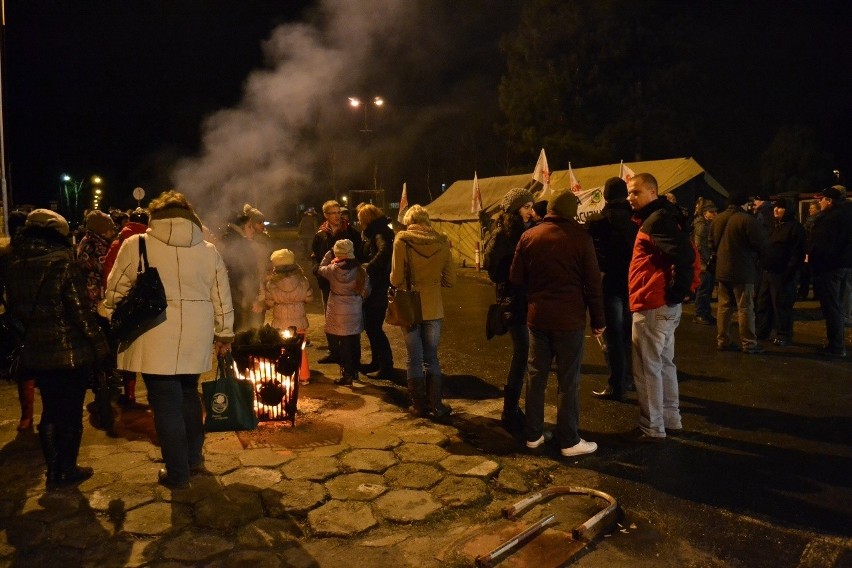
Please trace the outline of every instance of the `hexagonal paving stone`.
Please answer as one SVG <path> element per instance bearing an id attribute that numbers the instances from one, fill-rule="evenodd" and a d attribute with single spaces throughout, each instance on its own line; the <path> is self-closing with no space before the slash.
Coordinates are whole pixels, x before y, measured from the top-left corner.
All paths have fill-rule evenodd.
<path id="1" fill-rule="evenodd" d="M 389 450 L 399 445 L 401 441 L 399 437 L 391 431 L 383 430 L 377 430 L 362 435 L 354 436 L 350 443 L 353 448 L 362 449 L 368 449 Z"/>
<path id="2" fill-rule="evenodd" d="M 241 467 L 241 464 L 238 458 L 234 454 L 206 453 L 204 461 L 204 466 L 207 470 L 215 475 L 222 475 Z"/>
<path id="3" fill-rule="evenodd" d="M 400 460 L 404 462 L 427 462 L 438 463 L 450 454 L 441 447 L 435 444 L 417 443 L 406 443 L 393 450 Z"/>
<path id="4" fill-rule="evenodd" d="M 511 467 L 503 467 L 499 473 L 495 481 L 497 487 L 504 491 L 517 494 L 526 493 L 530 491 L 528 483 L 520 471 Z"/>
<path id="5" fill-rule="evenodd" d="M 401 489 L 392 491 L 378 498 L 374 503 L 375 510 L 384 518 L 395 522 L 414 522 L 423 521 L 441 508 L 441 504 L 433 498 L 430 492 L 407 489 Z"/>
<path id="6" fill-rule="evenodd" d="M 241 484 L 250 490 L 261 490 L 271 487 L 281 481 L 282 477 L 282 473 L 276 469 L 270 469 L 258 467 L 243 467 L 225 475 L 221 479 L 222 485 L 234 485 Z"/>
<path id="7" fill-rule="evenodd" d="M 264 513 L 260 498 L 256 493 L 244 490 L 239 490 L 232 488 L 225 488 L 220 494 L 209 496 L 197 503 L 195 507 L 196 524 L 200 526 L 223 530 L 227 530 L 242 526 L 264 516 Z"/>
<path id="8" fill-rule="evenodd" d="M 295 453 L 287 450 L 275 450 L 266 448 L 251 450 L 246 450 L 242 452 L 237 456 L 241 464 L 245 467 L 278 467 L 296 458 Z"/>
<path id="9" fill-rule="evenodd" d="M 442 471 L 433 465 L 420 463 L 405 463 L 394 466 L 384 473 L 385 478 L 391 486 L 399 488 L 418 489 L 426 489 L 436 484 L 442 477 Z"/>
<path id="10" fill-rule="evenodd" d="M 189 525 L 192 519 L 190 508 L 173 503 L 157 502 L 144 505 L 128 512 L 124 521 L 123 530 L 129 533 L 145 535 L 161 535 L 172 529 Z"/>
<path id="11" fill-rule="evenodd" d="M 286 477 L 292 480 L 305 479 L 315 481 L 322 481 L 331 477 L 339 473 L 340 469 L 340 463 L 336 458 L 330 457 L 306 457 L 302 458 L 298 458 L 289 462 L 282 467 L 282 471 Z"/>
<path id="12" fill-rule="evenodd" d="M 373 499 L 385 492 L 387 488 L 385 480 L 381 475 L 372 473 L 355 473 L 353 474 L 341 475 L 327 482 L 325 486 L 333 499 L 342 500 L 349 500 L 368 501 Z"/>
<path id="13" fill-rule="evenodd" d="M 491 460 L 488 460 L 480 456 L 469 456 L 453 455 L 441 461 L 440 464 L 446 470 L 456 475 L 469 476 L 483 478 L 489 478 L 498 472 L 500 468 L 499 464 Z"/>
<path id="14" fill-rule="evenodd" d="M 472 505 L 486 501 L 489 497 L 487 486 L 481 479 L 471 477 L 449 476 L 430 491 L 444 504 L 451 507 L 463 507 Z"/>
<path id="15" fill-rule="evenodd" d="M 319 508 L 312 511 L 308 514 L 308 523 L 315 534 L 323 536 L 351 536 L 367 530 L 378 523 L 369 505 L 365 503 L 354 501 L 339 501 L 335 500 L 328 503 Z"/>
<path id="16" fill-rule="evenodd" d="M 305 480 L 284 480 L 274 486 L 263 491 L 261 495 L 263 503 L 269 514 L 274 517 L 283 517 L 289 514 L 304 514 L 322 504 L 328 496 L 325 488 L 320 484 Z"/>
<path id="17" fill-rule="evenodd" d="M 420 443 L 442 445 L 447 443 L 448 437 L 440 431 L 428 426 L 421 426 L 403 430 L 399 435 L 403 442 L 410 443 Z"/>
<path id="18" fill-rule="evenodd" d="M 370 449 L 358 449 L 352 451 L 341 458 L 342 463 L 346 466 L 357 471 L 361 471 L 381 473 L 393 465 L 397 463 L 395 455 L 391 451 Z"/>
<path id="19" fill-rule="evenodd" d="M 154 490 L 119 482 L 99 488 L 92 493 L 88 498 L 89 506 L 94 510 L 103 512 L 116 507 L 123 511 L 127 511 L 135 508 L 143 504 L 154 501 Z"/>
<path id="20" fill-rule="evenodd" d="M 163 556 L 168 559 L 195 563 L 202 562 L 208 558 L 233 548 L 234 544 L 228 540 L 216 535 L 194 530 L 190 530 L 182 533 L 163 547 Z"/>
<path id="21" fill-rule="evenodd" d="M 295 522 L 289 519 L 261 518 L 238 530 L 237 541 L 240 546 L 262 549 L 275 549 L 289 546 L 304 536 L 302 531 Z"/>

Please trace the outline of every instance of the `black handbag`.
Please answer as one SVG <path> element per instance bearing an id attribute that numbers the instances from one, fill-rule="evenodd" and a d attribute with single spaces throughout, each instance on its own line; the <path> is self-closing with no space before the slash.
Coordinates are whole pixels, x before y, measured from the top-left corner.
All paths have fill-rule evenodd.
<path id="1" fill-rule="evenodd" d="M 257 427 L 258 419 L 254 410 L 255 390 L 251 381 L 238 379 L 235 374 L 233 357 L 228 353 L 223 357 L 218 357 L 217 366 L 217 375 L 215 380 L 202 383 L 203 398 L 206 412 L 205 425 L 205 430 L 209 432 L 219 432 L 252 430 Z"/>
<path id="2" fill-rule="evenodd" d="M 406 260 L 405 271 L 406 289 L 390 287 L 388 290 L 388 306 L 386 311 L 385 322 L 390 325 L 405 327 L 409 327 L 423 322 L 421 298 L 419 291 L 410 289 L 412 280 L 411 276 L 410 267 L 409 245 L 406 244 Z"/>
<path id="3" fill-rule="evenodd" d="M 156 268 L 149 265 L 146 251 L 145 236 L 141 236 L 138 241 L 139 245 L 139 261 L 136 281 L 127 294 L 116 306 L 110 321 L 110 329 L 114 337 L 121 342 L 129 342 L 134 340 L 142 334 L 165 320 L 164 312 L 167 306 L 167 301 L 164 287 Z"/>
<path id="4" fill-rule="evenodd" d="M 490 305 L 487 312 L 486 327 L 486 339 L 489 340 L 495 336 L 503 335 L 508 332 L 508 319 L 511 314 L 508 311 L 508 306 L 503 303 L 498 302 Z"/>

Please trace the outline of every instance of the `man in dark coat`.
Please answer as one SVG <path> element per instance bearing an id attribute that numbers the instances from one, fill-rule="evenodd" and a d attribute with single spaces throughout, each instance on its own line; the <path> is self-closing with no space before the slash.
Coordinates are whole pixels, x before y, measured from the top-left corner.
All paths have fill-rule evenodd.
<path id="1" fill-rule="evenodd" d="M 606 324 L 605 343 L 610 374 L 607 387 L 599 391 L 593 391 L 592 395 L 600 399 L 624 401 L 626 391 L 631 380 L 630 363 L 632 317 L 630 313 L 627 282 L 630 262 L 638 227 L 631 219 L 632 211 L 627 201 L 627 184 L 622 178 L 614 177 L 607 180 L 604 187 L 605 206 L 601 212 L 590 216 L 586 223 L 586 227 L 592 237 L 598 262 L 602 275 L 602 286 Z"/>
<path id="2" fill-rule="evenodd" d="M 719 283 L 717 315 L 717 350 L 735 350 L 730 333 L 734 309 L 737 313 L 742 352 L 748 354 L 760 354 L 765 350 L 757 341 L 754 307 L 755 287 L 760 275 L 760 259 L 765 252 L 767 233 L 758 220 L 743 209 L 749 198 L 744 191 L 735 191 L 730 194 L 728 208 L 718 215 L 711 226 L 712 245 L 717 255 L 716 278 Z"/>
<path id="3" fill-rule="evenodd" d="M 593 334 L 599 338 L 605 330 L 605 322 L 600 272 L 591 238 L 575 220 L 578 204 L 577 197 L 567 190 L 551 198 L 548 204 L 548 214 L 540 224 L 524 232 L 518 244 L 510 269 L 510 283 L 527 289 L 528 299 L 527 323 L 530 331 L 529 374 L 526 395 L 526 446 L 534 450 L 547 441 L 544 429 L 544 406 L 547 381 L 552 363 L 556 359 L 558 387 L 557 438 L 563 456 L 568 457 L 591 453 L 597 450 L 597 444 L 581 439 L 578 432 L 579 416 L 579 379 L 588 309 Z"/>
<path id="4" fill-rule="evenodd" d="M 341 208 L 338 202 L 330 199 L 323 204 L 322 209 L 325 219 L 314 236 L 311 247 L 312 272 L 316 279 L 322 296 L 324 313 L 326 308 L 330 291 L 330 285 L 328 280 L 317 276 L 320 264 L 325 256 L 333 247 L 338 240 L 348 239 L 352 242 L 359 260 L 362 247 L 362 240 L 360 234 L 341 217 Z M 338 356 L 330 351 L 328 355 L 318 360 L 320 364 L 338 363 Z M 334 342 L 327 337 L 329 347 Z"/>
<path id="5" fill-rule="evenodd" d="M 827 344 L 820 352 L 831 357 L 845 357 L 843 300 L 850 285 L 850 275 L 852 271 L 852 212 L 836 186 L 825 189 L 818 194 L 821 213 L 815 221 L 808 250 L 810 264 L 812 269 L 815 295 L 819 301 L 826 323 Z"/>
<path id="6" fill-rule="evenodd" d="M 795 209 L 787 199 L 775 199 L 774 204 L 775 223 L 769 233 L 766 252 L 763 263 L 764 272 L 757 298 L 756 323 L 756 332 L 758 337 L 768 337 L 774 328 L 773 344 L 777 346 L 786 346 L 791 343 L 793 330 L 793 311 L 800 271 L 805 256 L 806 238 L 804 228 L 794 217 Z"/>

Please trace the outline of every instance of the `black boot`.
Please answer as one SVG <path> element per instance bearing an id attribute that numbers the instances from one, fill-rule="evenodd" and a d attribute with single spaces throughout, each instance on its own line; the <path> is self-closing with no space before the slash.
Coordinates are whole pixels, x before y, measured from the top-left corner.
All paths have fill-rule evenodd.
<path id="1" fill-rule="evenodd" d="M 507 385 L 504 389 L 504 403 L 501 418 L 501 423 L 504 429 L 511 433 L 515 433 L 522 432 L 525 427 L 525 417 L 519 406 L 520 398 L 520 390 Z"/>
<path id="2" fill-rule="evenodd" d="M 433 420 L 439 420 L 447 418 L 451 414 L 452 409 L 449 405 L 445 405 L 442 401 L 442 375 L 431 375 L 428 377 L 430 416 Z"/>
<path id="3" fill-rule="evenodd" d="M 426 417 L 428 414 L 426 399 L 426 392 L 425 383 L 423 378 L 409 378 L 407 382 L 409 397 L 411 404 L 408 410 L 411 414 L 420 417 Z"/>
<path id="4" fill-rule="evenodd" d="M 78 467 L 77 462 L 82 435 L 82 428 L 74 428 L 69 430 L 59 430 L 56 434 L 57 442 L 58 464 L 60 476 L 60 486 L 66 486 L 75 485 L 92 477 L 93 473 L 93 469 L 88 467 Z"/>
<path id="5" fill-rule="evenodd" d="M 48 490 L 54 489 L 60 486 L 61 478 L 58 460 L 58 455 L 55 424 L 43 423 L 38 426 L 39 437 L 46 464 L 46 485 Z"/>

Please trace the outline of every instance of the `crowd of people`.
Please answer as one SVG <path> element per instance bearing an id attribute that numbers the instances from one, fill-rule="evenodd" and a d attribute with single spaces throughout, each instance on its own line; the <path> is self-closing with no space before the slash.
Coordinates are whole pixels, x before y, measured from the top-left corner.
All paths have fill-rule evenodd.
<path id="1" fill-rule="evenodd" d="M 492 281 L 513 349 L 506 374 L 501 424 L 533 450 L 553 438 L 564 457 L 594 453 L 598 444 L 579 437 L 579 380 L 587 325 L 605 351 L 610 374 L 605 389 L 591 393 L 602 400 L 625 401 L 627 391 L 637 391 L 638 427 L 622 436 L 632 442 L 658 442 L 681 431 L 674 337 L 685 301 L 695 300 L 695 323 L 716 326 L 716 349 L 761 354 L 765 340 L 784 348 L 793 342 L 793 304 L 812 284 L 826 322 L 825 356 L 845 358 L 844 327 L 849 325 L 852 270 L 852 207 L 841 185 L 825 189 L 803 224 L 795 218 L 795 202 L 758 195 L 751 210 L 746 192 L 732 192 L 723 211 L 708 199 L 698 199 L 693 215 L 659 192 L 654 176 L 641 172 L 628 181 L 611 177 L 604 186 L 605 207 L 583 226 L 576 220 L 579 201 L 571 191 L 554 192 L 541 202 L 526 188 L 513 188 L 502 198 L 499 216 L 487 239 L 482 262 Z M 307 330 L 306 305 L 313 300 L 312 285 L 291 249 L 273 249 L 261 211 L 246 203 L 217 238 L 203 223 L 183 194 L 167 190 L 144 209 L 109 214 L 90 210 L 74 235 L 64 217 L 47 209 L 10 215 L 11 242 L 0 254 L 0 297 L 20 343 L 15 370 L 22 413 L 19 430 L 32 429 L 35 388 L 40 392 L 43 409 L 38 431 L 47 468 L 47 489 L 76 484 L 92 476 L 92 470 L 77 464 L 86 389 L 102 392 L 104 377 L 118 377 L 124 390 L 120 402 L 133 407 L 137 373 L 144 380 L 165 467 L 159 473 L 159 482 L 174 489 L 187 486 L 191 475 L 203 470 L 203 424 L 198 379 L 212 367 L 212 355 L 225 355 L 236 333 L 264 326 L 268 309 L 273 328 Z M 406 375 L 411 414 L 442 422 L 453 412 L 443 399 L 443 377 L 438 352 L 444 315 L 442 288 L 454 286 L 456 276 L 449 239 L 432 227 L 427 208 L 415 204 L 405 211 L 402 229 L 395 233 L 385 212 L 373 204 L 359 204 L 356 224 L 336 200 L 322 204 L 322 222 L 308 209 L 299 228 L 300 253 L 309 256 L 322 304 L 328 354 L 318 362 L 339 364 L 338 385 L 351 386 L 360 373 L 382 379 L 394 378 L 394 355 L 383 325 L 391 290 L 415 290 L 420 294 L 421 322 L 400 329 L 406 350 Z M 136 281 L 143 252 L 160 273 L 168 302 L 164 319 L 131 340 L 118 341 L 110 331 L 109 317 Z M 556 437 L 544 429 L 545 390 L 554 361 L 558 387 Z M 361 332 L 366 332 L 372 360 L 361 364 Z M 112 422 L 109 400 L 100 424 L 108 430 Z M 740 342 L 734 343 L 730 329 L 736 314 Z M 719 296 L 715 314 L 710 307 L 714 289 Z"/>

